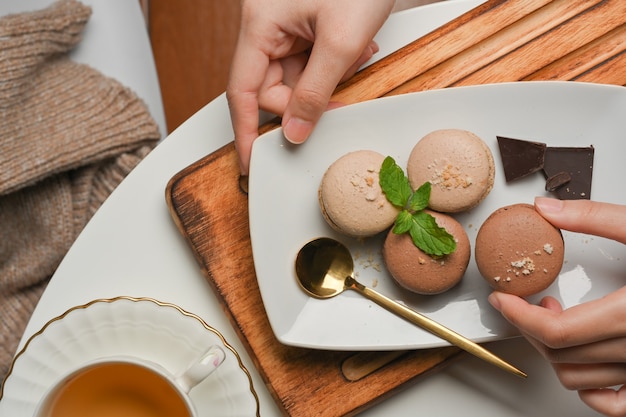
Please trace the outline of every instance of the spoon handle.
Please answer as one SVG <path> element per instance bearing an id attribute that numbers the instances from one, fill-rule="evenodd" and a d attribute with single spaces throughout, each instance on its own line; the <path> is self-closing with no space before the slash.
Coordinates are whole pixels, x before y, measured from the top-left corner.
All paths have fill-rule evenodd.
<path id="1" fill-rule="evenodd" d="M 403 318 L 425 330 L 474 355 L 506 371 L 518 376 L 526 378 L 527 374 L 503 360 L 486 349 L 452 330 L 425 316 L 361 284 L 351 277 L 348 277 L 345 282 L 346 288 L 354 290 L 391 312 Z"/>

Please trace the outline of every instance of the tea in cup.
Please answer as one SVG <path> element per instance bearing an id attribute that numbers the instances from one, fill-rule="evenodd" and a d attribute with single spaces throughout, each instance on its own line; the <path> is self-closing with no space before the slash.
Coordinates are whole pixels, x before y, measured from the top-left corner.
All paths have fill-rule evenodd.
<path id="1" fill-rule="evenodd" d="M 223 361 L 225 357 L 224 351 L 219 346 L 213 346 L 184 371 L 177 375 L 172 374 L 158 364 L 134 357 L 117 357 L 105 358 L 90 362 L 71 372 L 54 384 L 45 394 L 37 408 L 36 417 L 106 417 L 110 416 L 125 417 L 197 417 L 196 410 L 188 395 L 189 391 L 214 371 Z"/>

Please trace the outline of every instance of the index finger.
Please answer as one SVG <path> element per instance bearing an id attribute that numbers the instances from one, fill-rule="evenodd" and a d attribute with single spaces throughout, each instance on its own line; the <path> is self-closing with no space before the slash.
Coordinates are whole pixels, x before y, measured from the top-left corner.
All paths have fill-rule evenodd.
<path id="1" fill-rule="evenodd" d="M 243 175 L 248 175 L 252 144 L 258 136 L 259 120 L 259 92 L 269 65 L 269 57 L 260 50 L 250 46 L 245 42 L 240 42 L 234 53 L 229 81 L 226 91 L 235 138 L 235 144 L 240 160 L 240 169 Z"/>
<path id="2" fill-rule="evenodd" d="M 540 214 L 555 226 L 562 229 L 604 237 L 626 244 L 626 206 L 615 204 L 586 200 L 560 200 L 540 197 L 535 199 L 535 207 Z"/>

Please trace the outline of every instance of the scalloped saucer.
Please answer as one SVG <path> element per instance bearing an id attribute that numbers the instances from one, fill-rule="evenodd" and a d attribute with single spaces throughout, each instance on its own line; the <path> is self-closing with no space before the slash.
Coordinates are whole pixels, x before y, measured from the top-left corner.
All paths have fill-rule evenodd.
<path id="1" fill-rule="evenodd" d="M 138 298 L 122 296 L 110 299 L 99 299 L 70 309 L 63 314 L 52 319 L 30 338 L 14 359 L 0 391 L 0 415 L 9 415 L 13 417 L 30 417 L 48 387 L 69 370 L 100 357 L 123 355 L 135 356 L 155 362 L 172 372 L 180 369 L 212 345 L 223 346 L 227 356 L 224 363 L 209 377 L 193 389 L 190 395 L 200 415 L 223 416 L 233 417 L 259 415 L 259 400 L 249 373 L 236 350 L 226 341 L 222 334 L 199 317 L 175 305 L 148 298 Z"/>

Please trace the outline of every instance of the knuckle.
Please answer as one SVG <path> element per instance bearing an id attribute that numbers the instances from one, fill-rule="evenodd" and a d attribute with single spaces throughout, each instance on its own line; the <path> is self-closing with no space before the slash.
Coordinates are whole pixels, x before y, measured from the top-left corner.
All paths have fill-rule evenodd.
<path id="1" fill-rule="evenodd" d="M 330 54 L 337 54 L 337 56 L 342 56 L 339 54 L 360 54 L 367 44 L 363 44 L 363 40 L 354 36 L 348 32 L 337 28 L 337 30 L 327 34 L 326 45 Z"/>
<path id="2" fill-rule="evenodd" d="M 299 88 L 293 91 L 292 100 L 295 100 L 300 108 L 307 114 L 312 113 L 318 113 L 322 109 L 324 109 L 329 99 L 320 91 L 308 88 Z"/>
<path id="3" fill-rule="evenodd" d="M 556 349 L 560 349 L 569 346 L 572 339 L 572 336 L 567 329 L 568 328 L 559 321 L 548 323 L 547 327 L 543 333 L 543 341 L 552 353 L 553 355 L 558 356 Z"/>

